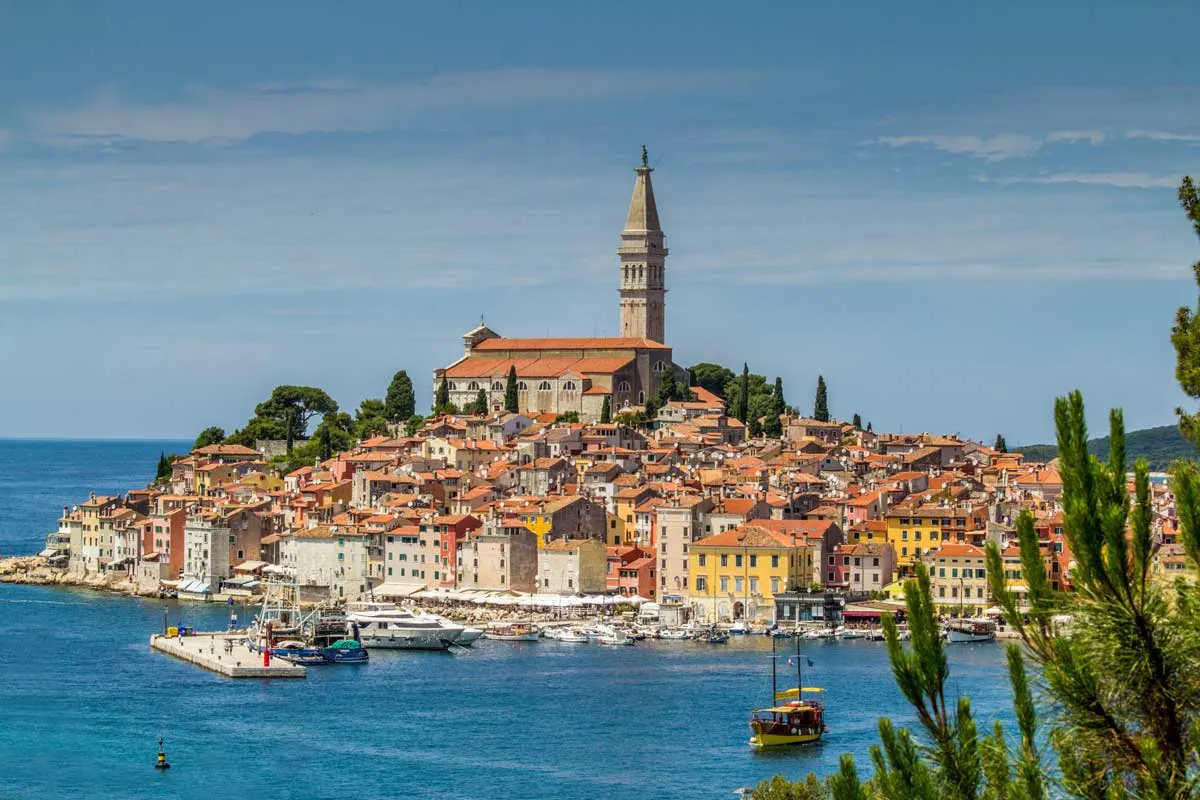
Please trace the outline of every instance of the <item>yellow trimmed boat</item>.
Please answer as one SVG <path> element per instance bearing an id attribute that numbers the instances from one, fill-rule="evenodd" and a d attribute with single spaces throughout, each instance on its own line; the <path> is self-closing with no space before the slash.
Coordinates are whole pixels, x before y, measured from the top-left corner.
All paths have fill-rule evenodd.
<path id="1" fill-rule="evenodd" d="M 825 730 L 824 715 L 824 703 L 819 697 L 824 689 L 803 686 L 799 648 L 799 637 L 797 637 L 796 653 L 797 687 L 781 691 L 776 689 L 776 653 L 773 638 L 772 643 L 772 707 L 753 710 L 749 724 L 753 734 L 748 742 L 752 747 L 763 748 L 807 744 L 819 741 Z"/>

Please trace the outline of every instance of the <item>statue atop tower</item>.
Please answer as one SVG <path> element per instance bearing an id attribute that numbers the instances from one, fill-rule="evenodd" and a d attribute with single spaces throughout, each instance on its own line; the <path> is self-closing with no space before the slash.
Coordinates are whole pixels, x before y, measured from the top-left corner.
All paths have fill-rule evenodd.
<path id="1" fill-rule="evenodd" d="M 660 225 L 650 174 L 654 170 L 648 164 L 648 152 L 643 144 L 641 166 L 635 168 L 636 180 L 625 228 L 621 234 L 621 245 L 618 249 L 621 273 L 619 294 L 620 299 L 621 337 L 642 338 L 665 344 L 665 260 L 668 252 L 665 246 L 665 236 Z"/>

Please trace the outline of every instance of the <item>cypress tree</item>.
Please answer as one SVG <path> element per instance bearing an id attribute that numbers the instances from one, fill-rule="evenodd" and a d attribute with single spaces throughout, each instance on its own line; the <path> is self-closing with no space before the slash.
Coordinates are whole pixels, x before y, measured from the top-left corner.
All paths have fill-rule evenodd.
<path id="1" fill-rule="evenodd" d="M 763 427 L 758 418 L 756 417 L 751 417 L 748 423 L 748 433 L 751 438 L 757 438 L 763 435 Z"/>
<path id="2" fill-rule="evenodd" d="M 853 416 L 852 420 L 852 424 L 854 428 L 862 430 L 862 421 L 860 415 L 856 412 Z"/>
<path id="3" fill-rule="evenodd" d="M 739 383 L 739 392 L 734 411 L 734 417 L 740 421 L 746 424 L 749 414 L 749 375 L 748 364 L 744 363 L 743 370 Z"/>
<path id="4" fill-rule="evenodd" d="M 390 423 L 401 423 L 413 416 L 415 412 L 415 397 L 411 380 L 405 370 L 400 370 L 393 376 L 386 393 L 384 403 L 384 416 Z"/>
<path id="5" fill-rule="evenodd" d="M 506 381 L 504 401 L 504 406 L 505 410 L 511 413 L 518 413 L 519 407 L 517 381 L 517 376 L 515 366 L 510 366 Z"/>
<path id="6" fill-rule="evenodd" d="M 486 416 L 489 410 L 486 392 L 481 388 L 478 393 L 475 401 L 473 410 L 475 414 L 482 416 Z"/>
<path id="7" fill-rule="evenodd" d="M 449 382 L 444 376 L 441 382 L 438 386 L 435 397 L 435 409 L 444 409 L 450 405 L 449 386 Z"/>
<path id="8" fill-rule="evenodd" d="M 608 424 L 612 422 L 611 404 L 609 395 L 605 395 L 603 399 L 599 422 L 602 424 Z"/>
<path id="9" fill-rule="evenodd" d="M 773 405 L 776 415 L 782 415 L 787 409 L 786 403 L 784 397 L 783 385 L 781 377 L 776 377 L 774 386 L 773 397 Z"/>
<path id="10" fill-rule="evenodd" d="M 1200 399 L 1200 304 L 1195 311 L 1185 305 L 1177 310 L 1170 340 L 1176 352 L 1176 378 L 1183 392 L 1193 399 Z M 1179 202 L 1193 226 L 1195 233 L 1200 237 L 1200 196 L 1190 176 L 1182 180 L 1178 193 Z M 1182 408 L 1177 408 L 1176 413 L 1179 419 L 1179 429 L 1184 436 L 1200 449 L 1200 412 L 1189 414 Z M 1192 266 L 1196 282 L 1200 287 L 1200 261 Z"/>
<path id="11" fill-rule="evenodd" d="M 1008 451 L 1007 444 L 1002 434 L 998 434 L 995 441 L 993 448 L 995 450 L 1002 453 L 1007 453 Z"/>
<path id="12" fill-rule="evenodd" d="M 867 432 L 873 432 L 873 423 L 869 421 L 868 421 L 866 429 Z"/>
<path id="13" fill-rule="evenodd" d="M 673 370 L 669 370 L 663 375 L 658 394 L 658 402 L 660 406 L 665 405 L 673 400 L 677 399 L 678 389 L 675 375 Z"/>
<path id="14" fill-rule="evenodd" d="M 830 416 L 827 400 L 827 388 L 823 377 L 819 375 L 814 404 L 813 418 L 818 421 L 823 422 L 829 422 Z"/>

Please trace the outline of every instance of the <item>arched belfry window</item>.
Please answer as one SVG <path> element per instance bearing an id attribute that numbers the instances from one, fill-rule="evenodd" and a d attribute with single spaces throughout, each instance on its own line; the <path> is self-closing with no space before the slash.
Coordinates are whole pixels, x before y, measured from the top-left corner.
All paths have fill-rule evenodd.
<path id="1" fill-rule="evenodd" d="M 480 389 L 479 383 L 475 381 L 471 381 L 468 386 L 468 391 L 476 391 Z"/>
<path id="2" fill-rule="evenodd" d="M 493 381 L 490 388 L 494 391 L 504 391 L 504 384 L 498 381 Z"/>
<path id="3" fill-rule="evenodd" d="M 622 381 L 618 384 L 617 391 L 621 393 L 628 393 L 631 389 L 631 384 L 627 381 Z"/>
<path id="4" fill-rule="evenodd" d="M 562 388 L 564 392 L 573 392 L 577 391 L 577 385 L 572 381 L 566 381 Z"/>
<path id="5" fill-rule="evenodd" d="M 549 391 L 552 389 L 551 384 L 547 381 L 543 381 L 539 384 L 538 391 Z"/>
<path id="6" fill-rule="evenodd" d="M 519 381 L 517 384 L 518 391 L 528 391 L 528 385 L 523 381 Z"/>

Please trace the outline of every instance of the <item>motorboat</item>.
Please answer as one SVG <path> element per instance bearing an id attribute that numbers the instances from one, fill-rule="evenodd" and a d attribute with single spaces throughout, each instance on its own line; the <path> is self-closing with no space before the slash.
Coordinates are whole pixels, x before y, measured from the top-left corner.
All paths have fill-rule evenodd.
<path id="1" fill-rule="evenodd" d="M 614 630 L 609 630 L 596 639 L 597 643 L 605 645 L 628 646 L 634 646 L 637 640 L 632 636 L 622 631 Z"/>
<path id="2" fill-rule="evenodd" d="M 994 641 L 996 634 L 996 625 L 991 619 L 961 619 L 952 621 L 944 627 L 949 643 L 972 643 Z"/>
<path id="3" fill-rule="evenodd" d="M 729 635 L 745 635 L 751 632 L 750 628 L 746 622 L 742 620 L 737 620 L 732 624 L 728 630 Z"/>
<path id="4" fill-rule="evenodd" d="M 863 639 L 867 638 L 867 632 L 861 629 L 847 628 L 842 628 L 840 636 L 844 640 Z"/>
<path id="5" fill-rule="evenodd" d="M 728 633 L 720 630 L 715 624 L 695 637 L 698 642 L 709 644 L 728 644 L 730 637 Z"/>
<path id="6" fill-rule="evenodd" d="M 537 641 L 541 635 L 541 631 L 536 625 L 529 623 L 504 623 L 500 624 L 492 623 L 483 633 L 483 638 L 502 641 Z"/>
<path id="7" fill-rule="evenodd" d="M 808 744 L 818 741 L 826 730 L 824 719 L 824 702 L 818 698 L 824 689 L 803 686 L 799 642 L 797 638 L 795 659 L 797 679 L 797 687 L 781 691 L 777 691 L 777 658 L 774 640 L 772 640 L 772 707 L 753 710 L 749 723 L 752 733 L 749 743 L 752 747 L 761 748 Z"/>
<path id="8" fill-rule="evenodd" d="M 834 630 L 829 628 L 819 628 L 806 631 L 802 637 L 807 640 L 813 640 L 832 639 L 836 638 L 836 634 Z"/>
<path id="9" fill-rule="evenodd" d="M 354 639 L 342 639 L 333 642 L 328 646 L 321 649 L 326 662 L 338 664 L 347 664 L 366 663 L 369 659 L 369 654 L 366 648 L 358 641 Z"/>
<path id="10" fill-rule="evenodd" d="M 659 639 L 668 640 L 684 640 L 692 638 L 690 632 L 680 629 L 667 629 L 661 631 L 658 636 Z"/>
<path id="11" fill-rule="evenodd" d="M 431 650 L 444 650 L 458 643 L 465 627 L 432 615 L 411 611 L 400 607 L 393 603 L 371 602 L 358 602 L 351 605 L 346 619 L 358 626 L 360 640 L 365 648 Z"/>
<path id="12" fill-rule="evenodd" d="M 586 636 L 572 628 L 560 629 L 555 638 L 558 642 L 575 644 L 582 643 L 587 643 L 591 640 Z"/>

